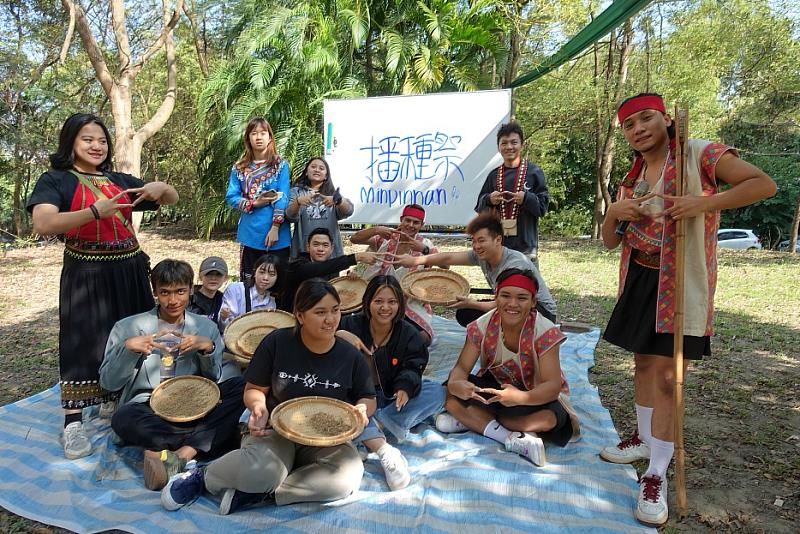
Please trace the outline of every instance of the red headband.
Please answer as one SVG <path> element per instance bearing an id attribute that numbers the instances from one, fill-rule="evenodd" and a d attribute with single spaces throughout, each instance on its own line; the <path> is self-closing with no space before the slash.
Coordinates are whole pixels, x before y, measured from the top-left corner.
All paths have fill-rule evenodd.
<path id="1" fill-rule="evenodd" d="M 635 97 L 625 102 L 618 110 L 618 120 L 621 125 L 626 118 L 632 114 L 647 109 L 651 109 L 666 113 L 665 105 L 663 100 L 660 96 L 654 95 L 642 95 L 644 96 Z"/>
<path id="2" fill-rule="evenodd" d="M 520 288 L 528 291 L 535 296 L 537 292 L 538 286 L 537 282 L 535 280 L 521 274 L 514 274 L 509 276 L 497 285 L 496 292 L 503 288 L 508 286 Z"/>
<path id="3" fill-rule="evenodd" d="M 419 208 L 411 206 L 406 206 L 401 214 L 401 218 L 408 216 L 413 217 L 419 219 L 424 222 L 425 215 L 425 211 Z"/>

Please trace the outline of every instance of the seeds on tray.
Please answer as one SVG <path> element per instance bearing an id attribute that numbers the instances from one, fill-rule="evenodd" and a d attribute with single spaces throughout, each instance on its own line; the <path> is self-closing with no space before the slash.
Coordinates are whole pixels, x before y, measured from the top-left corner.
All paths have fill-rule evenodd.
<path id="1" fill-rule="evenodd" d="M 331 414 L 322 412 L 316 412 L 308 418 L 308 423 L 313 430 L 320 435 L 327 436 L 333 436 L 338 435 L 349 430 L 349 426 L 341 417 L 337 417 Z"/>

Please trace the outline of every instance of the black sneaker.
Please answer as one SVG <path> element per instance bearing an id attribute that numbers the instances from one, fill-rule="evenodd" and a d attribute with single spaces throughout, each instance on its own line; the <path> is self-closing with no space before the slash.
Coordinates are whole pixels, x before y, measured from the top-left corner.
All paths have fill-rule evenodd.
<path id="1" fill-rule="evenodd" d="M 161 502 L 163 507 L 167 510 L 172 511 L 177 510 L 199 498 L 205 490 L 204 480 L 205 468 L 195 468 L 184 472 L 172 478 L 164 487 L 161 492 Z"/>
<path id="2" fill-rule="evenodd" d="M 274 493 L 248 493 L 230 488 L 225 490 L 220 503 L 219 512 L 222 515 L 227 515 L 241 509 L 264 504 L 274 499 Z"/>

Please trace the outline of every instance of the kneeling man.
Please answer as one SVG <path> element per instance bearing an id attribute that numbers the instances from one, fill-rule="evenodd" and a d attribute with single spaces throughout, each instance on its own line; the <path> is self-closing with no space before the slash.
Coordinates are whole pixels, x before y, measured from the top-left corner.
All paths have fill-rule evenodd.
<path id="1" fill-rule="evenodd" d="M 153 310 L 126 318 L 117 322 L 111 331 L 100 370 L 100 384 L 110 391 L 122 390 L 119 408 L 112 418 L 111 427 L 125 444 L 144 448 L 144 484 L 150 490 L 160 490 L 171 476 L 183 470 L 187 462 L 199 453 L 215 456 L 234 448 L 240 415 L 243 411 L 243 382 L 239 376 L 219 383 L 221 403 L 203 418 L 185 423 L 171 423 L 156 415 L 149 405 L 150 394 L 159 383 L 175 376 L 198 375 L 217 382 L 221 375 L 222 352 L 224 345 L 216 325 L 205 317 L 186 311 L 194 276 L 191 266 L 186 262 L 167 259 L 158 263 L 151 272 L 151 284 L 158 303 Z"/>

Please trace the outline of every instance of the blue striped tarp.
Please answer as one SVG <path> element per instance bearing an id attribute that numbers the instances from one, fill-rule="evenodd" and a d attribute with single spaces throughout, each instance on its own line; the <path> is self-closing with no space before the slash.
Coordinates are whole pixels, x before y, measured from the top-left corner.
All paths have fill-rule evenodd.
<path id="1" fill-rule="evenodd" d="M 281 507 L 269 506 L 225 516 L 217 515 L 217 502 L 205 497 L 173 514 L 161 510 L 158 493 L 145 490 L 141 481 L 141 452 L 110 443 L 108 423 L 91 417 L 85 421 L 93 436 L 93 455 L 76 461 L 65 460 L 58 438 L 63 422 L 57 386 L 0 409 L 0 504 L 11 512 L 40 522 L 86 533 L 115 529 L 136 533 L 193 533 L 254 532 L 272 528 L 285 532 L 406 534 L 410 532 L 487 533 L 541 532 L 551 528 L 564 532 L 656 532 L 639 525 L 633 516 L 638 488 L 634 468 L 602 462 L 596 454 L 600 447 L 619 440 L 609 415 L 586 376 L 600 332 L 595 330 L 582 334 L 571 334 L 561 349 L 561 362 L 572 388 L 572 401 L 582 421 L 582 438 L 562 449 L 547 446 L 548 465 L 539 469 L 515 454 L 505 452 L 500 444 L 473 433 L 442 435 L 426 424 L 418 428 L 408 441 L 398 445 L 409 461 L 413 479 L 409 488 L 389 493 L 381 468 L 373 454 L 365 463 L 365 477 L 358 492 L 344 500 L 326 504 L 303 504 Z M 434 325 L 438 339 L 433 348 L 429 375 L 437 380 L 445 377 L 463 344 L 464 330 L 452 321 L 436 318 Z"/>

